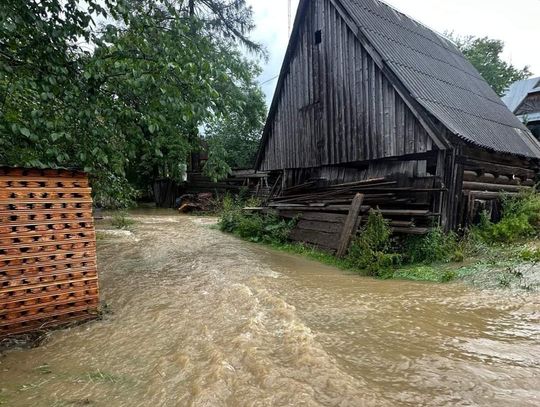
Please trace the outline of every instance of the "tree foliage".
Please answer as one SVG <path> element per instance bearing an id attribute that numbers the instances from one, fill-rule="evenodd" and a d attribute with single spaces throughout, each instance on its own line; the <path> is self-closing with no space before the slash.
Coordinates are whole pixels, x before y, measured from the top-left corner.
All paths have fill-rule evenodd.
<path id="1" fill-rule="evenodd" d="M 449 33 L 448 35 L 456 44 L 461 51 L 500 97 L 502 96 L 509 85 L 518 80 L 525 79 L 532 75 L 528 67 L 519 68 L 503 60 L 502 55 L 504 48 L 504 42 L 496 39 L 491 39 L 487 37 L 459 36 Z"/>
<path id="2" fill-rule="evenodd" d="M 10 165 L 82 167 L 91 174 L 98 197 L 132 198 L 132 194 L 127 179 L 142 187 L 159 177 L 179 178 L 190 150 L 199 146 L 199 130 L 207 123 L 225 119 L 229 113 L 243 111 L 247 92 L 252 92 L 256 64 L 245 57 L 239 47 L 247 47 L 258 56 L 262 54 L 260 46 L 250 41 L 248 35 L 252 25 L 251 10 L 240 0 L 204 0 L 199 1 L 147 0 L 86 1 L 84 7 L 78 0 L 5 0 L 0 7 L 0 162 Z M 217 152 L 215 160 L 224 160 L 223 153 Z"/>
<path id="3" fill-rule="evenodd" d="M 213 150 L 221 149 L 224 162 L 227 166 L 226 170 L 233 168 L 251 168 L 254 164 L 266 115 L 266 106 L 263 93 L 255 82 L 245 82 L 238 92 L 239 101 L 237 108 L 209 122 L 205 130 L 205 135 Z M 206 171 L 210 174 L 218 174 L 217 166 L 222 165 L 221 159 L 216 162 L 211 155 L 206 166 Z"/>

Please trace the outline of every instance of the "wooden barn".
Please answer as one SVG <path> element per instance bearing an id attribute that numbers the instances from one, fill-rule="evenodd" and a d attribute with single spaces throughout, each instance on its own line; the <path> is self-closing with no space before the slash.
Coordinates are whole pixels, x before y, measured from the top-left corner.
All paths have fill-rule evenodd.
<path id="1" fill-rule="evenodd" d="M 338 239 L 328 233 L 331 229 L 339 236 L 354 195 L 360 191 L 364 196 L 359 214 L 377 206 L 389 219 L 396 232 L 425 233 L 430 225 L 439 224 L 448 230 L 455 229 L 472 218 L 479 205 L 498 198 L 500 191 L 515 193 L 534 184 L 540 152 L 540 145 L 527 128 L 517 119 L 452 42 L 418 22 L 377 0 L 301 0 L 265 127 L 256 165 L 257 170 L 270 172 L 274 181 L 271 199 L 268 204 L 285 216 L 302 215 L 306 230 L 295 230 L 298 240 L 310 241 L 334 250 Z M 340 224 L 332 226 L 325 224 L 330 218 Z"/>
<path id="2" fill-rule="evenodd" d="M 540 77 L 536 77 L 515 82 L 511 85 L 502 99 L 510 110 L 525 124 L 537 139 L 540 139 Z"/>

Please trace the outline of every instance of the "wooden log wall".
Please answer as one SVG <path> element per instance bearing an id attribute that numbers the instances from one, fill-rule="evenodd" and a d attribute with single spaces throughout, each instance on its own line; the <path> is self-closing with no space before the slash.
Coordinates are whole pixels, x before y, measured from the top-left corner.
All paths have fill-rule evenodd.
<path id="1" fill-rule="evenodd" d="M 0 337 L 29 332 L 96 317 L 98 308 L 98 280 L 96 268 L 96 240 L 92 215 L 92 199 L 87 177 L 84 173 L 61 170 L 35 170 L 0 168 Z"/>
<path id="2" fill-rule="evenodd" d="M 460 211 L 458 215 L 461 226 L 466 226 L 476 221 L 480 213 L 484 210 L 491 214 L 492 220 L 497 221 L 500 214 L 500 199 L 503 194 L 512 195 L 532 189 L 537 181 L 538 173 L 537 165 L 533 161 L 514 157 L 503 157 L 492 153 L 480 152 L 473 149 L 467 149 L 464 156 L 459 157 L 458 162 L 463 166 L 463 176 Z"/>
<path id="3" fill-rule="evenodd" d="M 401 98 L 393 86 L 359 42 L 329 0 L 308 1 L 305 9 L 298 12 L 307 13 L 306 24 L 301 26 L 297 44 L 287 65 L 287 73 L 278 89 L 276 109 L 272 117 L 259 170 L 272 170 L 324 166 L 425 152 L 433 149 L 433 142 L 424 128 Z"/>
<path id="4" fill-rule="evenodd" d="M 535 185 L 536 173 L 532 168 L 519 167 L 471 159 L 466 159 L 463 172 L 463 184 L 461 209 L 459 214 L 460 224 L 466 226 L 475 223 L 478 219 L 481 212 L 485 210 L 493 221 L 499 220 L 500 214 L 500 199 L 502 195 L 515 195 L 523 191 L 529 190 Z"/>

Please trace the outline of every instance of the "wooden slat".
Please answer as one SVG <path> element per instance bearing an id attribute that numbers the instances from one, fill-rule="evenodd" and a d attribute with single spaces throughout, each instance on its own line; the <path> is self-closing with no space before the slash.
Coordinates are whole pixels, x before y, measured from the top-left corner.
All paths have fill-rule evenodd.
<path id="1" fill-rule="evenodd" d="M 361 209 L 362 203 L 364 199 L 364 195 L 360 193 L 357 193 L 350 207 L 350 209 L 344 224 L 341 234 L 337 251 L 337 257 L 343 257 L 347 253 L 352 237 L 358 225 L 359 220 L 359 216 Z"/>
<path id="2" fill-rule="evenodd" d="M 336 250 L 338 246 L 339 240 L 339 233 L 327 233 L 323 232 L 299 229 L 295 228 L 290 234 L 290 238 L 295 241 L 308 243 L 317 245 L 318 246 L 329 249 Z"/>
<path id="3" fill-rule="evenodd" d="M 404 227 L 406 228 L 398 227 L 393 227 L 391 232 L 398 233 L 407 234 L 420 235 L 424 235 L 428 233 L 430 229 L 429 228 L 415 227 Z"/>
<path id="4" fill-rule="evenodd" d="M 306 220 L 318 221 L 327 222 L 338 223 L 342 223 L 346 220 L 346 215 L 342 214 L 327 213 L 321 212 L 309 212 L 301 213 L 297 211 L 284 210 L 279 212 L 280 216 L 288 218 L 293 218 L 297 216 L 301 216 L 301 219 Z"/>
<path id="5" fill-rule="evenodd" d="M 498 191 L 519 192 L 530 188 L 525 186 L 509 185 L 498 184 L 482 183 L 478 182 L 464 181 L 463 184 L 463 189 L 467 190 L 484 191 Z"/>
<path id="6" fill-rule="evenodd" d="M 323 232 L 332 233 L 340 233 L 342 229 L 342 223 L 334 223 L 317 221 L 307 220 L 302 219 L 297 223 L 296 227 L 300 229 L 319 231 Z"/>

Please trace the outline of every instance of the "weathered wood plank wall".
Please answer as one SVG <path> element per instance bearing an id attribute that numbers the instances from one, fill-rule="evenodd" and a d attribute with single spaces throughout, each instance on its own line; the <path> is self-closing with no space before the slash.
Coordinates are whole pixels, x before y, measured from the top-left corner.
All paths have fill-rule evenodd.
<path id="1" fill-rule="evenodd" d="M 288 73 L 284 81 L 275 116 L 271 126 L 260 167 L 263 170 L 275 170 L 287 168 L 304 168 L 376 159 L 424 152 L 433 149 L 431 138 L 360 43 L 328 0 L 310 1 L 306 11 L 306 23 L 300 28 L 298 45 L 290 62 Z"/>
<path id="2" fill-rule="evenodd" d="M 533 94 L 529 95 L 518 108 L 514 114 L 521 115 L 533 113 L 540 112 L 540 92 Z"/>

